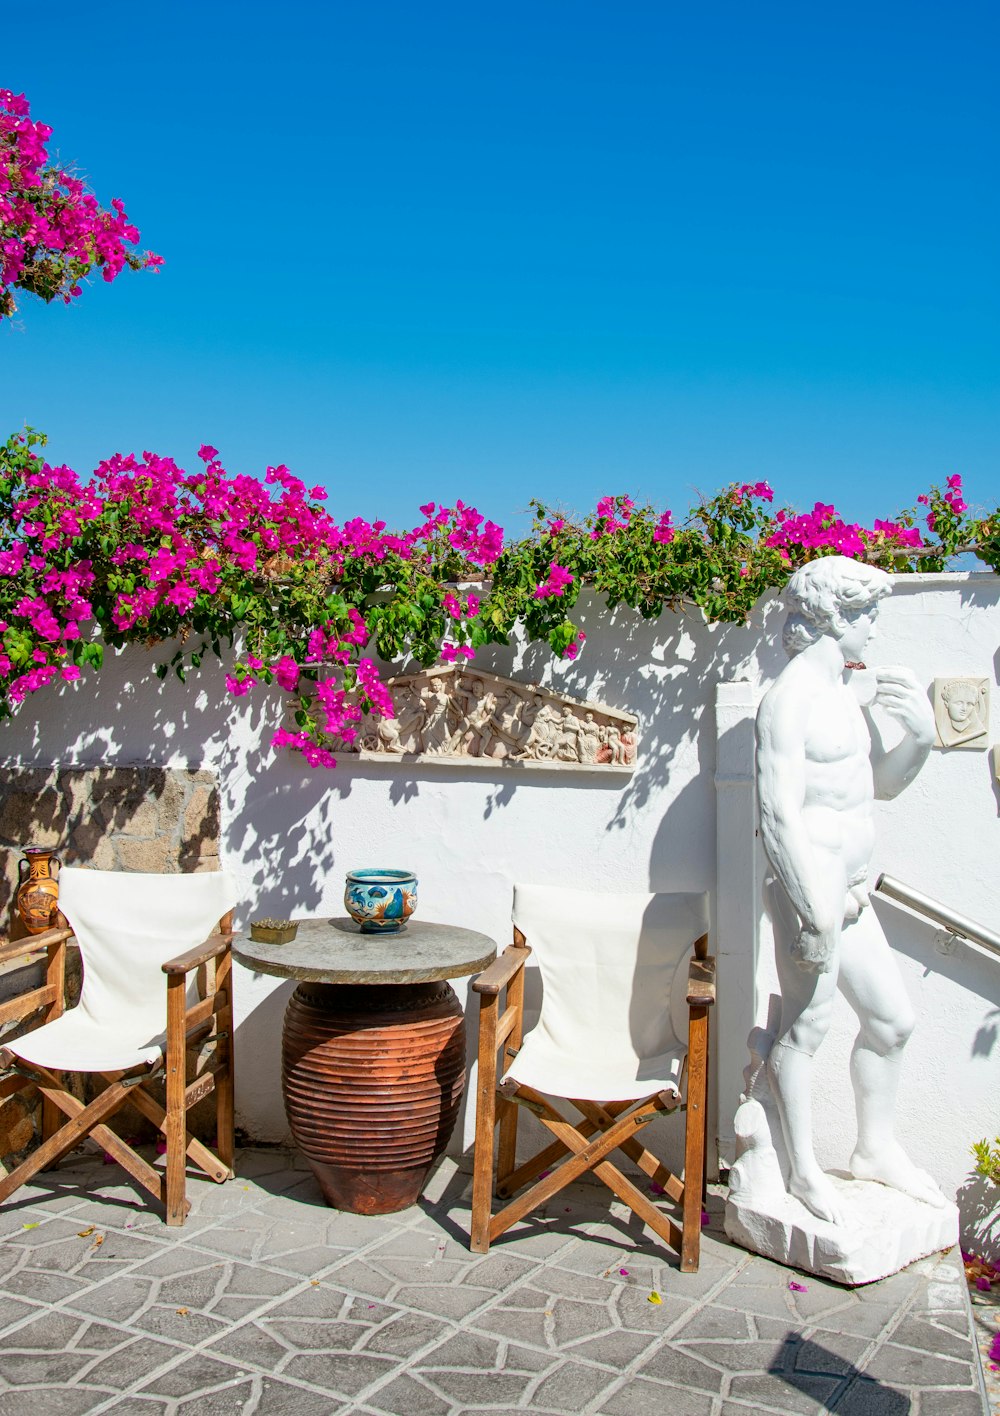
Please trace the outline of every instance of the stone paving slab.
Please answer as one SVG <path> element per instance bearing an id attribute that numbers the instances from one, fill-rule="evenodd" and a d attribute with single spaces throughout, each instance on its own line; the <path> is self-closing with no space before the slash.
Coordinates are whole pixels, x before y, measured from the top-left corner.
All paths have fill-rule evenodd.
<path id="1" fill-rule="evenodd" d="M 329 1210 L 302 1158 L 278 1150 L 241 1151 L 237 1179 L 222 1186 L 191 1179 L 192 1212 L 183 1229 L 168 1229 L 117 1169 L 82 1153 L 23 1189 L 0 1209 L 0 1416 L 274 1416 L 456 1416 L 527 1411 L 542 1416 L 741 1416 L 753 1413 L 853 1416 L 981 1416 L 987 1410 L 964 1276 L 957 1252 L 922 1261 L 891 1278 L 855 1291 L 793 1272 L 734 1247 L 722 1233 L 722 1196 L 712 1196 L 699 1274 L 681 1276 L 676 1262 L 602 1186 L 585 1182 L 559 1193 L 545 1213 L 519 1225 L 482 1257 L 466 1248 L 471 1176 L 452 1160 L 441 1164 L 419 1205 L 401 1214 L 370 1219 Z"/>
<path id="2" fill-rule="evenodd" d="M 1000 1365 L 990 1355 L 993 1342 L 1000 1328 L 1000 1293 L 994 1290 L 983 1292 L 970 1285 L 970 1298 L 972 1307 L 973 1325 L 979 1348 L 984 1374 L 989 1409 L 993 1416 L 1000 1416 Z"/>

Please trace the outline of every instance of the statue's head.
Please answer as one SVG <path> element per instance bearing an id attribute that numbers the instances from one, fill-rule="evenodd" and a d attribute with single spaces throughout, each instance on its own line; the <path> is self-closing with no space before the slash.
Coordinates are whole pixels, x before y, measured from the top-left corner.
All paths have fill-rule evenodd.
<path id="1" fill-rule="evenodd" d="M 794 656 L 824 635 L 830 635 L 839 640 L 848 632 L 853 621 L 870 610 L 893 590 L 891 576 L 882 570 L 844 556 L 829 556 L 810 562 L 793 573 L 785 588 L 785 600 L 790 612 L 783 628 L 783 643 L 787 653 Z"/>
<path id="2" fill-rule="evenodd" d="M 979 683 L 970 679 L 954 679 L 946 682 L 941 689 L 941 697 L 945 704 L 953 726 L 958 730 L 964 729 L 980 706 L 981 688 Z"/>

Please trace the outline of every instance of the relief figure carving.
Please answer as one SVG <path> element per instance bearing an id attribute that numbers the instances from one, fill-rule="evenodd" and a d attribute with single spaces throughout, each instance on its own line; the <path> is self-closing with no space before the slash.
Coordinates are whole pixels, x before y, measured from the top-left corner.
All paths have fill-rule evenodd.
<path id="1" fill-rule="evenodd" d="M 937 731 L 936 745 L 943 747 L 985 748 L 987 744 L 989 715 L 989 679 L 969 676 L 934 680 L 934 712 Z"/>
<path id="2" fill-rule="evenodd" d="M 456 666 L 444 666 L 389 680 L 386 685 L 396 710 L 394 718 L 367 718 L 354 742 L 346 743 L 338 750 L 369 755 L 462 758 L 511 764 L 547 763 L 553 766 L 594 769 L 631 767 L 636 761 L 636 718 L 618 709 L 574 700 L 538 685 L 523 684 L 486 673 L 471 673 Z"/>

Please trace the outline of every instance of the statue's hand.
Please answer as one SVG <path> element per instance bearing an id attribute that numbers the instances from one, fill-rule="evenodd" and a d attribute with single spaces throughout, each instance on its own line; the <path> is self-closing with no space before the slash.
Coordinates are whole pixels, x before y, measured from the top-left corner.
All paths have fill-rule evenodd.
<path id="1" fill-rule="evenodd" d="M 935 723 L 930 701 L 912 672 L 907 668 L 899 666 L 875 669 L 877 689 L 874 701 L 899 721 L 914 740 L 924 746 L 932 745 L 935 738 Z"/>
<path id="2" fill-rule="evenodd" d="M 834 927 L 814 928 L 804 925 L 800 930 L 791 950 L 792 955 L 802 969 L 810 972 L 821 973 L 829 972 L 833 967 L 834 954 L 837 942 L 838 932 Z"/>

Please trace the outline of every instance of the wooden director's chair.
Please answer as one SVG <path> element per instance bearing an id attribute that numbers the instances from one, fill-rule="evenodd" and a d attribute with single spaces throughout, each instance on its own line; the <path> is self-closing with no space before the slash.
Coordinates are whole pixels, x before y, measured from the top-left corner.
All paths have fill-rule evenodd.
<path id="1" fill-rule="evenodd" d="M 178 875 L 102 872 L 63 866 L 59 876 L 59 909 L 65 925 L 0 947 L 0 963 L 35 948 L 48 948 L 45 985 L 0 1006 L 0 1024 L 45 1011 L 40 1025 L 0 1047 L 0 1067 L 12 1070 L 0 1083 L 0 1099 L 34 1085 L 43 1097 L 41 1144 L 19 1165 L 0 1180 L 0 1203 L 39 1172 L 52 1167 L 88 1135 L 165 1206 L 167 1225 L 182 1225 L 190 1206 L 185 1195 L 187 1158 L 218 1183 L 232 1177 L 234 1157 L 234 1089 L 231 960 L 233 881 L 225 872 Z M 166 1140 L 165 1172 L 149 1164 L 106 1124 L 127 1101 L 161 1130 Z M 215 1091 L 218 1155 L 188 1133 L 186 1111 Z M 64 1011 L 65 949 L 75 935 L 83 964 L 82 994 L 76 1007 Z M 63 1074 L 82 1072 L 105 1084 L 87 1105 L 70 1092 Z M 187 1049 L 200 1048 L 195 1077 L 187 1079 Z M 148 1082 L 165 1079 L 165 1108 L 150 1091 Z"/>
<path id="2" fill-rule="evenodd" d="M 708 956 L 707 896 L 700 894 L 611 895 L 522 885 L 514 889 L 514 943 L 471 985 L 480 997 L 477 1101 L 471 1236 L 471 1250 L 485 1253 L 496 1238 L 590 1169 L 679 1256 L 681 1271 L 695 1272 L 699 1263 L 707 1129 L 708 1017 L 715 998 L 715 961 Z M 639 1142 L 637 1133 L 658 1115 L 679 1110 L 686 1113 L 684 1179 L 679 1179 Z M 528 1107 L 555 1139 L 532 1159 L 516 1164 L 517 1107 Z M 618 1148 L 680 1208 L 680 1224 L 659 1209 L 608 1157 Z M 544 988 L 539 1020 L 526 1037 L 523 1032 L 525 962 L 534 950 Z M 495 1194 L 505 1200 L 533 1181 L 529 1189 L 493 1213 L 494 1129 L 499 1124 Z M 553 1096 L 567 1100 L 583 1118 L 574 1125 L 552 1101 Z M 497 1053 L 502 1050 L 507 1063 L 498 1082 Z"/>

